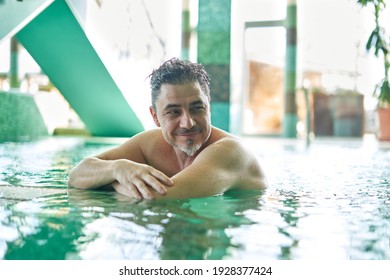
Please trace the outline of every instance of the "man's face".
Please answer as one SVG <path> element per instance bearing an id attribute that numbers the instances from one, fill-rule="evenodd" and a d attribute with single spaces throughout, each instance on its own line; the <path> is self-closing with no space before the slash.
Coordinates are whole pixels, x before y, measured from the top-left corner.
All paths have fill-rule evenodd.
<path id="1" fill-rule="evenodd" d="M 194 155 L 208 139 L 211 132 L 210 109 L 208 97 L 204 94 L 197 81 L 192 83 L 177 85 L 165 84 L 161 86 L 160 93 L 155 103 L 156 109 L 150 108 L 151 113 L 157 126 L 161 127 L 164 138 L 171 146 L 180 150 L 190 156 Z"/>

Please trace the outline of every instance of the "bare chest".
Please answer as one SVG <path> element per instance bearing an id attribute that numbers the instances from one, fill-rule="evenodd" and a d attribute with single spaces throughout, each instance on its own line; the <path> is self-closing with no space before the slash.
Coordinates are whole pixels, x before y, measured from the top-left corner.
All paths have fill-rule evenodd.
<path id="1" fill-rule="evenodd" d="M 170 154 L 169 153 L 157 152 L 153 156 L 149 156 L 147 159 L 147 164 L 153 167 L 167 175 L 167 176 L 171 177 L 178 173 L 183 169 L 178 162 L 176 157 L 174 157 Z"/>

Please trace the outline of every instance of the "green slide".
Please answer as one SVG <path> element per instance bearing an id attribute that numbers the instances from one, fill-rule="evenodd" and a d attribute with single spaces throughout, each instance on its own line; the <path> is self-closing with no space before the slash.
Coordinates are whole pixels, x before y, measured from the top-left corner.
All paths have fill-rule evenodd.
<path id="1" fill-rule="evenodd" d="M 143 125 L 129 105 L 88 39 L 79 23 L 65 0 L 56 0 L 45 9 L 16 34 L 16 38 L 26 49 L 80 117 L 93 136 L 118 137 L 129 137 L 143 130 Z"/>
<path id="2" fill-rule="evenodd" d="M 18 31 L 22 28 L 30 21 L 35 17 L 43 10 L 55 0 L 34 0 L 28 1 L 0 0 L 0 17 L 1 21 L 0 28 L 0 42 L 4 39 L 11 37 Z"/>

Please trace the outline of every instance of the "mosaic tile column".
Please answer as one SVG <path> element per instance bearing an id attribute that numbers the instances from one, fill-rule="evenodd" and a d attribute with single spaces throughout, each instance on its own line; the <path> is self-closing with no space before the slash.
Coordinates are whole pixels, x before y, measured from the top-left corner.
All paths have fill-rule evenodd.
<path id="1" fill-rule="evenodd" d="M 20 83 L 18 75 L 18 57 L 19 53 L 18 48 L 19 50 L 19 44 L 17 40 L 13 37 L 12 37 L 10 41 L 10 68 L 9 73 L 10 87 L 13 88 L 19 88 L 20 84 Z"/>
<path id="2" fill-rule="evenodd" d="M 191 34 L 190 17 L 189 0 L 183 0 L 182 15 L 182 47 L 181 58 L 187 60 L 189 60 L 190 56 L 190 42 Z"/>
<path id="3" fill-rule="evenodd" d="M 5 92 L 0 91 L 0 142 L 13 141 L 26 141 L 46 136 L 48 135 L 48 130 L 33 96 L 34 95 L 22 93 L 18 90 L 10 91 Z"/>
<path id="4" fill-rule="evenodd" d="M 229 131 L 230 123 L 230 35 L 231 13 L 231 0 L 216 0 L 212 1 L 206 0 L 199 0 L 198 33 L 198 62 L 203 65 L 211 76 L 211 105 L 212 115 L 211 117 L 213 125 L 224 130 Z"/>
<path id="5" fill-rule="evenodd" d="M 285 82 L 284 84 L 285 98 L 284 116 L 283 123 L 283 136 L 287 138 L 295 138 L 297 134 L 296 131 L 296 127 L 298 119 L 297 115 L 296 94 L 296 67 L 297 45 L 297 28 L 296 30 L 297 22 L 297 9 L 296 0 L 289 0 L 287 8 L 286 29 L 287 36 L 286 41 L 287 41 L 286 52 Z"/>

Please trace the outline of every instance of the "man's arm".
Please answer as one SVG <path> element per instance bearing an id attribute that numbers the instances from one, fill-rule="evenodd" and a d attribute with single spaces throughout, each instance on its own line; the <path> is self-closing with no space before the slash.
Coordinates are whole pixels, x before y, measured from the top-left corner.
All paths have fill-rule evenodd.
<path id="1" fill-rule="evenodd" d="M 151 188 L 161 194 L 165 194 L 166 190 L 165 186 L 172 185 L 171 179 L 161 172 L 146 164 L 141 150 L 138 144 L 136 137 L 115 148 L 101 154 L 95 157 L 90 157 L 83 160 L 69 173 L 68 185 L 75 188 L 88 189 L 98 188 L 118 182 L 122 187 L 117 192 L 139 199 L 143 198 L 152 199 Z"/>
<path id="2" fill-rule="evenodd" d="M 68 185 L 72 187 L 83 189 L 92 189 L 101 187 L 111 183 L 115 181 L 114 176 L 112 172 L 114 169 L 114 165 L 116 161 L 112 161 L 102 160 L 97 157 L 89 157 L 84 159 L 75 166 L 70 172 L 68 176 Z"/>
<path id="3" fill-rule="evenodd" d="M 259 190 L 266 187 L 266 180 L 263 172 L 256 158 L 246 150 L 237 140 L 229 139 L 223 139 L 216 143 L 211 145 L 201 152 L 192 164 L 171 178 L 174 184 L 169 188 L 164 196 L 155 194 L 156 199 L 175 199 L 201 197 L 205 197 L 220 194 L 233 189 Z"/>

